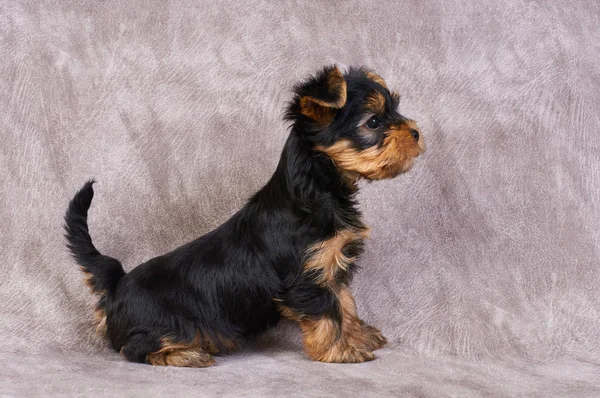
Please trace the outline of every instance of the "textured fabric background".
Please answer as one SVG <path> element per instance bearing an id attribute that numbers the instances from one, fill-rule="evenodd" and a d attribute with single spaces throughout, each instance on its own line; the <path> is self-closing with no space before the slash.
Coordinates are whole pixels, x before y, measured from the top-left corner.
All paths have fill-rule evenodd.
<path id="1" fill-rule="evenodd" d="M 181 395 L 540 396 L 600 396 L 600 163 L 600 2 L 593 0 L 545 1 L 412 0 L 399 2 L 175 1 L 0 0 L 0 337 L 0 395 Z M 226 220 L 271 176 L 288 131 L 281 115 L 293 83 L 327 64 L 370 66 L 402 93 L 401 112 L 419 121 L 428 149 L 411 172 L 394 180 L 363 185 L 360 196 L 366 222 L 374 229 L 353 286 L 361 316 L 384 331 L 390 342 L 374 362 L 352 365 L 311 363 L 303 353 L 295 325 L 283 324 L 242 353 L 222 358 L 210 369 L 157 368 L 126 363 L 92 332 L 92 299 L 74 262 L 67 256 L 62 237 L 62 215 L 71 196 L 90 176 L 99 180 L 90 216 L 90 230 L 101 252 L 121 259 L 127 269 L 205 233 Z"/>

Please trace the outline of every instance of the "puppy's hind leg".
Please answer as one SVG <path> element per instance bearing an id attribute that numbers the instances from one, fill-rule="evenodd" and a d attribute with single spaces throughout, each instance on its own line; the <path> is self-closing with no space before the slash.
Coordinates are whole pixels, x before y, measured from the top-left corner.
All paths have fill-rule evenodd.
<path id="1" fill-rule="evenodd" d="M 125 344 L 120 349 L 120 355 L 129 361 L 139 363 L 147 363 L 147 354 L 160 349 L 160 343 L 158 339 L 146 333 L 138 333 L 131 336 Z"/>
<path id="2" fill-rule="evenodd" d="M 165 337 L 158 339 L 146 334 L 137 334 L 132 336 L 126 344 L 120 350 L 122 356 L 131 362 L 144 363 L 148 363 L 152 365 L 161 366 L 198 367 L 206 367 L 215 363 L 214 358 L 200 346 L 198 336 L 192 341 L 178 341 L 169 337 Z"/>
<path id="3" fill-rule="evenodd" d="M 213 365 L 215 361 L 212 355 L 204 350 L 200 342 L 199 333 L 193 341 L 179 341 L 166 337 L 160 338 L 160 348 L 148 354 L 146 359 L 148 363 L 158 366 L 198 367 L 207 367 Z"/>

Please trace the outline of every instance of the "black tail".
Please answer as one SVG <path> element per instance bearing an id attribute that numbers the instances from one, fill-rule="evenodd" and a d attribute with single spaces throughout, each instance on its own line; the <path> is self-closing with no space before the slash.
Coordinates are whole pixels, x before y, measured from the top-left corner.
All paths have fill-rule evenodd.
<path id="1" fill-rule="evenodd" d="M 103 302 L 107 294 L 114 292 L 118 282 L 125 274 L 123 267 L 119 261 L 111 257 L 103 255 L 94 247 L 88 230 L 87 219 L 87 214 L 94 194 L 92 185 L 95 181 L 89 180 L 73 198 L 70 202 L 65 217 L 65 227 L 66 232 L 65 236 L 68 241 L 67 246 L 87 277 L 87 282 L 93 292 L 101 296 Z"/>

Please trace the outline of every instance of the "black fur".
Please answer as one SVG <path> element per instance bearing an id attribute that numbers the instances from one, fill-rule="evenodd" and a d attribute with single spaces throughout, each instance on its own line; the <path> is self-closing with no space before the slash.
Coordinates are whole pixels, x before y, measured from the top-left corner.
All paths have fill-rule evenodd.
<path id="1" fill-rule="evenodd" d="M 70 202 L 65 217 L 65 223 L 66 237 L 68 241 L 67 246 L 77 261 L 92 277 L 90 281 L 94 292 L 100 293 L 106 291 L 112 294 L 118 282 L 125 274 L 121 263 L 116 259 L 100 254 L 93 244 L 88 230 L 87 221 L 87 213 L 93 197 L 93 191 L 92 186 L 95 182 L 90 179 Z"/>
<path id="2" fill-rule="evenodd" d="M 305 273 L 303 267 L 309 246 L 332 237 L 340 229 L 363 227 L 355 198 L 356 188 L 345 183 L 339 171 L 326 155 L 314 149 L 315 145 L 329 145 L 343 137 L 352 138 L 359 148 L 362 144 L 356 130 L 357 121 L 364 115 L 363 100 L 371 90 L 380 90 L 389 101 L 390 113 L 397 116 L 394 100 L 389 92 L 365 77 L 363 69 L 351 69 L 344 77 L 348 86 L 347 104 L 336 113 L 334 122 L 328 127 L 319 126 L 299 112 L 299 99 L 307 93 L 335 100 L 324 85 L 326 76 L 333 68 L 327 68 L 319 74 L 296 88 L 296 95 L 285 116 L 293 124 L 275 173 L 264 187 L 254 195 L 242 209 L 217 229 L 168 253 L 145 262 L 126 274 L 117 260 L 99 253 L 93 245 L 88 231 L 87 214 L 93 195 L 92 181 L 86 183 L 71 201 L 65 217 L 68 245 L 77 262 L 93 276 L 94 289 L 105 293 L 101 298 L 107 317 L 107 335 L 113 347 L 131 361 L 145 362 L 147 354 L 159 349 L 161 337 L 169 336 L 175 340 L 192 341 L 198 331 L 213 340 L 222 349 L 227 349 L 226 341 L 239 341 L 263 331 L 277 323 L 280 317 L 277 305 L 281 303 L 299 313 L 309 316 L 326 316 L 339 319 L 338 303 L 331 291 L 316 284 L 313 273 Z M 346 254 L 356 257 L 362 250 L 362 245 L 356 243 L 344 249 Z M 351 266 L 348 273 L 339 275 L 340 283 L 349 283 L 355 267 Z"/>

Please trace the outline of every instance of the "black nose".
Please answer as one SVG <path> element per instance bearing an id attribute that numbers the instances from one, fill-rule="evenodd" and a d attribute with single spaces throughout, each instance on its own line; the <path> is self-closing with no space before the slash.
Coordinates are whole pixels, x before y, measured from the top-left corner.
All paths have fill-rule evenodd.
<path id="1" fill-rule="evenodd" d="M 411 128 L 410 133 L 415 139 L 416 140 L 418 141 L 419 139 L 419 133 L 416 129 L 412 129 Z"/>

